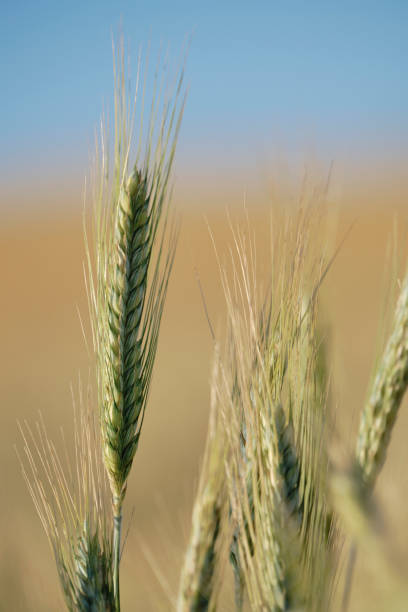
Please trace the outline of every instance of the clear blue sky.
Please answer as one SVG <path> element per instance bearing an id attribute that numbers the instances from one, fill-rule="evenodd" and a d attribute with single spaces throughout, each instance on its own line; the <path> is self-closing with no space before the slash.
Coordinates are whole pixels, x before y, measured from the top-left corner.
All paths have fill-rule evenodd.
<path id="1" fill-rule="evenodd" d="M 256 2 L 151 0 L 147 1 L 54 1 L 3 0 L 0 24 L 1 89 L 0 138 L 0 176 L 13 175 L 17 169 L 70 159 L 79 165 L 86 161 L 104 101 L 112 100 L 112 61 L 111 36 L 122 29 L 135 65 L 139 45 L 150 41 L 154 54 L 161 41 L 169 44 L 176 58 L 187 35 L 193 34 L 187 72 L 190 90 L 180 142 L 181 156 L 192 158 L 212 152 L 217 155 L 267 148 L 274 139 L 296 149 L 309 139 L 318 143 L 331 158 L 339 150 L 347 151 L 363 145 L 374 150 L 392 146 L 405 148 L 408 140 L 408 1 L 274 1 Z"/>

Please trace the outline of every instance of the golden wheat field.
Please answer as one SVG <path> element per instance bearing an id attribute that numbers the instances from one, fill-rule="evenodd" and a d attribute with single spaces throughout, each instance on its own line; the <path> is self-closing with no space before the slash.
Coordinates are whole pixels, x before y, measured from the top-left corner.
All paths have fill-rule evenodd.
<path id="1" fill-rule="evenodd" d="M 26 420 L 34 426 L 41 412 L 50 436 L 59 444 L 63 435 L 69 450 L 73 424 L 72 394 L 77 396 L 79 376 L 84 387 L 90 375 L 91 360 L 81 328 L 78 310 L 84 323 L 85 335 L 90 340 L 83 266 L 84 256 L 81 207 L 64 207 L 57 212 L 32 208 L 26 213 L 4 218 L 0 230 L 0 259 L 2 286 L 0 379 L 2 407 L 0 421 L 0 456 L 2 468 L 2 502 L 0 506 L 0 610 L 39 612 L 63 610 L 63 601 L 51 552 L 22 476 L 16 449 L 21 453 L 22 443 L 17 424 Z M 222 330 L 224 306 L 217 261 L 208 227 L 212 231 L 221 260 L 228 251 L 231 239 L 227 206 L 233 219 L 242 217 L 242 205 L 220 188 L 209 206 L 202 202 L 191 184 L 178 203 L 177 193 L 172 202 L 181 209 L 181 231 L 163 319 L 162 330 L 142 439 L 130 478 L 124 517 L 126 554 L 123 558 L 121 582 L 123 610 L 160 611 L 170 610 L 177 587 L 207 427 L 213 345 L 197 277 L 202 288 L 211 323 L 216 331 Z M 387 248 L 397 219 L 400 252 L 404 253 L 408 226 L 407 192 L 390 188 L 371 192 L 351 189 L 337 206 L 337 226 L 332 249 L 352 226 L 322 287 L 322 307 L 330 350 L 330 370 L 333 382 L 333 414 L 336 442 L 345 454 L 354 450 L 359 414 L 364 401 L 376 351 L 386 275 Z M 401 572 L 408 577 L 408 443 L 408 405 L 405 401 L 393 434 L 387 461 L 376 488 L 383 527 Z M 350 605 L 352 611 L 387 609 L 387 585 L 381 582 L 370 559 L 359 554 Z M 273 196 L 247 198 L 250 221 L 258 243 L 260 263 L 267 261 L 269 228 Z"/>

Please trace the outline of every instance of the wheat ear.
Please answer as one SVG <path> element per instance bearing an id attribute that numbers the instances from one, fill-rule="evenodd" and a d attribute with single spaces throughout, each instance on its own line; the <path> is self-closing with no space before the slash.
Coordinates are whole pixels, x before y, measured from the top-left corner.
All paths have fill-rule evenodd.
<path id="1" fill-rule="evenodd" d="M 265 317 L 267 323 L 262 326 L 262 310 L 259 305 L 259 293 L 255 283 L 256 274 L 254 244 L 241 232 L 232 232 L 235 245 L 234 270 L 234 280 L 232 285 L 222 269 L 222 280 L 226 300 L 228 329 L 226 349 L 217 389 L 218 401 L 223 418 L 228 457 L 226 463 L 226 478 L 230 509 L 230 519 L 233 533 L 230 556 L 234 571 L 236 588 L 235 592 L 237 609 L 243 607 L 244 585 L 251 606 L 255 609 L 283 610 L 287 607 L 290 597 L 286 575 L 285 555 L 282 544 L 281 480 L 278 440 L 274 419 L 274 406 L 284 377 L 286 356 L 284 349 L 271 354 L 270 334 L 275 332 L 271 308 Z"/>
<path id="2" fill-rule="evenodd" d="M 369 397 L 361 416 L 356 448 L 354 474 L 357 479 L 357 485 L 363 488 L 364 492 L 369 494 L 373 490 L 376 479 L 384 463 L 394 424 L 405 392 L 408 384 L 408 274 L 403 283 L 397 303 L 394 318 L 393 327 L 377 370 Z M 347 609 L 351 588 L 353 572 L 356 554 L 356 547 L 353 542 L 348 562 L 347 575 L 343 598 L 343 610 Z"/>
<path id="3" fill-rule="evenodd" d="M 358 471 L 364 484 L 368 489 L 372 489 L 384 462 L 392 431 L 402 400 L 408 384 L 408 274 L 402 286 L 395 312 L 393 328 L 378 368 L 369 398 L 361 417 L 356 453 Z"/>
<path id="4" fill-rule="evenodd" d="M 149 390 L 163 308 L 171 269 L 175 253 L 176 235 L 175 229 L 168 231 L 167 212 L 169 181 L 184 104 L 182 93 L 183 74 L 178 78 L 174 95 L 162 94 L 164 83 L 156 79 L 150 117 L 145 135 L 143 128 L 143 105 L 145 84 L 143 90 L 140 128 L 134 168 L 129 169 L 129 158 L 132 153 L 132 136 L 137 100 L 130 104 L 125 87 L 123 54 L 117 79 L 115 101 L 115 154 L 112 181 L 110 178 L 103 137 L 100 173 L 101 179 L 99 192 L 96 196 L 95 258 L 88 252 L 89 273 L 88 284 L 97 368 L 103 455 L 112 493 L 114 576 L 116 610 L 120 610 L 119 573 L 122 512 L 128 477 L 139 441 Z"/>
<path id="5" fill-rule="evenodd" d="M 315 308 L 318 289 L 327 270 L 320 258 L 314 263 L 309 247 L 311 234 L 309 210 L 289 224 L 277 239 L 277 246 L 282 247 L 272 288 L 262 301 L 256 283 L 254 244 L 239 232 L 233 234 L 236 253 L 233 284 L 222 273 L 223 285 L 226 298 L 228 327 L 226 355 L 222 363 L 218 392 L 218 401 L 223 418 L 228 456 L 226 463 L 226 478 L 233 528 L 231 552 L 237 588 L 237 608 L 243 605 L 242 584 L 245 588 L 250 605 L 255 609 L 283 610 L 298 605 L 315 610 L 325 609 L 329 592 L 331 543 L 328 533 L 327 486 L 326 476 L 328 461 L 325 446 L 324 423 L 327 417 L 325 384 L 320 367 L 315 332 Z M 314 287 L 306 314 L 303 307 L 303 296 L 312 280 Z"/>
<path id="6" fill-rule="evenodd" d="M 106 493 L 107 483 L 100 456 L 100 440 L 91 414 L 81 406 L 80 418 L 75 425 L 75 466 L 63 461 L 57 452 L 55 446 L 48 436 L 43 421 L 39 423 L 34 431 L 26 424 L 21 426 L 24 443 L 25 460 L 21 462 L 25 480 L 52 548 L 61 585 L 67 607 L 71 611 L 115 612 L 112 568 L 111 521 Z"/>

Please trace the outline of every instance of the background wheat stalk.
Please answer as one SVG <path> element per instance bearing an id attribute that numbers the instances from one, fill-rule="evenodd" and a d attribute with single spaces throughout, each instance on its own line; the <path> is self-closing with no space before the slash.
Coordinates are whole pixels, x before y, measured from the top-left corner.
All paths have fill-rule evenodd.
<path id="1" fill-rule="evenodd" d="M 233 230 L 233 271 L 230 277 L 220 263 L 222 283 L 227 307 L 227 331 L 224 354 L 216 360 L 218 364 L 212 387 L 213 406 L 222 423 L 217 441 L 225 454 L 223 470 L 227 497 L 228 521 L 208 524 L 211 528 L 203 539 L 209 543 L 215 535 L 228 541 L 228 553 L 234 569 L 236 610 L 241 610 L 246 598 L 252 610 L 282 610 L 297 606 L 312 610 L 327 610 L 334 558 L 327 490 L 328 457 L 325 449 L 326 437 L 324 424 L 327 419 L 327 394 L 315 328 L 317 291 L 327 270 L 320 259 L 313 261 L 313 252 L 309 252 L 313 214 L 306 209 L 274 235 L 274 256 L 271 288 L 263 295 L 257 282 L 256 253 L 250 230 Z M 193 516 L 193 526 L 197 509 L 202 507 L 204 486 L 200 486 Z M 186 565 L 196 547 L 193 529 L 186 556 Z M 198 580 L 190 583 L 190 603 L 198 596 Z M 212 482 L 208 469 L 204 463 L 200 481 Z M 216 500 L 207 497 L 209 517 L 214 515 Z M 217 450 L 212 436 L 208 435 L 207 449 Z M 305 304 L 304 295 L 308 292 L 313 297 Z M 217 605 L 216 595 L 209 607 Z M 224 561 L 218 557 L 218 569 Z M 201 565 L 196 564 L 196 576 Z"/>
<path id="2" fill-rule="evenodd" d="M 392 431 L 402 400 L 408 384 L 408 276 L 406 276 L 401 288 L 399 297 L 396 307 L 392 330 L 377 370 L 368 401 L 362 413 L 356 451 L 358 470 L 364 484 L 369 490 L 373 488 L 376 479 L 384 462 Z"/>
<path id="3" fill-rule="evenodd" d="M 359 490 L 359 494 L 365 496 L 370 495 L 374 488 L 376 480 L 384 463 L 392 432 L 402 400 L 408 385 L 408 273 L 402 284 L 396 306 L 392 328 L 389 337 L 375 373 L 368 400 L 365 405 L 361 415 L 353 469 L 353 476 L 354 482 L 351 488 Z M 343 596 L 343 610 L 347 610 L 350 595 L 355 562 L 357 552 L 356 543 L 360 539 L 353 534 L 355 538 L 351 546 L 347 567 L 345 584 Z M 361 517 L 364 513 L 364 506 L 353 513 Z M 348 504 L 352 507 L 356 507 L 355 499 Z M 340 512 L 345 509 L 341 505 Z"/>

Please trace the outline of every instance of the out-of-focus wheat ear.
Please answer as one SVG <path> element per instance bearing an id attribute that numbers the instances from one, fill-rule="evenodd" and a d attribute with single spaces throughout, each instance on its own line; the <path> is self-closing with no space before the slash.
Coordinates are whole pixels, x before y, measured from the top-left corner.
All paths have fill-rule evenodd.
<path id="1" fill-rule="evenodd" d="M 215 610 L 221 571 L 219 560 L 221 528 L 225 504 L 225 492 L 224 471 L 225 449 L 219 417 L 216 412 L 214 385 L 217 374 L 218 360 L 216 355 L 214 369 L 210 420 L 203 462 L 201 470 L 198 490 L 193 511 L 191 532 L 182 570 L 177 605 L 177 612 L 203 612 L 207 610 Z"/>
<path id="2" fill-rule="evenodd" d="M 202 500 L 202 506 L 196 505 L 193 512 L 191 541 L 185 559 L 181 581 L 181 587 L 177 607 L 178 612 L 185 611 L 197 612 L 215 609 L 211 602 L 214 598 L 213 593 L 213 585 L 215 578 L 217 540 L 220 532 L 221 510 L 217 501 L 209 498 Z"/>
<path id="3" fill-rule="evenodd" d="M 402 400 L 408 384 L 408 274 L 402 285 L 395 312 L 392 331 L 379 364 L 368 400 L 365 406 L 361 418 L 356 453 L 357 469 L 364 483 L 368 490 L 372 489 L 384 462 L 392 431 Z"/>
<path id="4" fill-rule="evenodd" d="M 270 411 L 272 395 L 268 377 L 265 357 L 257 328 L 248 328 L 248 320 L 240 312 L 231 313 L 230 356 L 225 365 L 225 376 L 220 387 L 219 395 L 229 453 L 226 468 L 228 495 L 230 507 L 230 520 L 233 532 L 230 547 L 230 559 L 234 570 L 236 607 L 242 610 L 245 594 L 252 609 L 261 609 L 267 601 L 271 610 L 285 610 L 289 600 L 285 556 L 282 546 L 281 484 L 277 435 Z"/>

